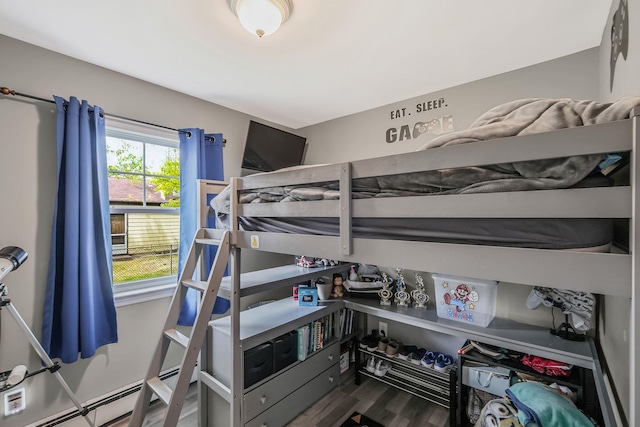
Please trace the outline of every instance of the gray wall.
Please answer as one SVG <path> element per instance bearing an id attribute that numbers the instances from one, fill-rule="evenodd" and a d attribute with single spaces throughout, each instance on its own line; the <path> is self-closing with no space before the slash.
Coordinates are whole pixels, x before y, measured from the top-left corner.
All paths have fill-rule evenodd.
<path id="1" fill-rule="evenodd" d="M 482 113 L 492 107 L 511 100 L 530 97 L 541 98 L 549 97 L 556 98 L 598 99 L 598 70 L 596 66 L 599 49 L 592 49 L 552 61 L 418 97 L 301 129 L 308 138 L 309 144 L 306 159 L 308 164 L 348 161 L 414 151 L 436 136 L 426 133 L 414 138 L 390 143 L 386 142 L 388 129 L 400 129 L 404 125 L 411 131 L 415 123 L 452 116 L 454 130 L 464 130 Z M 435 102 L 439 108 L 428 110 L 430 100 Z M 418 112 L 418 104 L 421 108 L 424 103 L 427 110 Z M 400 117 L 395 118 L 398 110 Z M 443 99 L 443 103 L 436 102 Z"/>
<path id="2" fill-rule="evenodd" d="M 15 245 L 25 249 L 29 255 L 27 262 L 5 279 L 12 302 L 36 336 L 40 336 L 44 290 L 48 265 L 51 222 L 54 203 L 56 166 L 55 133 L 56 114 L 53 104 L 36 101 L 0 96 L 0 193 L 3 199 L 0 214 L 0 247 Z M 75 96 L 101 106 L 106 112 L 175 128 L 199 127 L 211 132 L 223 132 L 228 141 L 224 154 L 226 177 L 239 175 L 243 148 L 250 117 L 246 115 L 12 39 L 0 35 L 0 51 L 4 57 L 0 64 L 1 84 L 19 92 L 49 98 L 54 94 L 65 97 Z M 119 342 L 101 348 L 93 358 L 62 366 L 61 372 L 78 398 L 84 402 L 131 384 L 143 377 L 163 325 L 169 300 L 169 298 L 118 308 Z M 28 408 L 21 414 L 0 419 L 0 424 L 6 427 L 23 426 L 74 406 L 51 374 L 45 373 L 29 379 L 25 383 Z M 25 364 L 33 371 L 39 368 L 39 360 L 7 311 L 3 309 L 0 336 L 0 371 L 8 370 L 19 364 Z M 261 255 L 243 257 L 243 267 L 267 266 L 283 262 L 283 257 Z M 105 410 L 97 410 L 99 419 Z M 132 403 L 124 412 L 132 410 Z"/>
<path id="3" fill-rule="evenodd" d="M 611 42 L 611 33 L 614 12 L 618 9 L 621 0 L 613 0 L 611 9 L 603 35 L 602 41 L 599 51 L 599 68 L 600 72 L 599 87 L 601 99 L 607 101 L 629 96 L 636 96 L 640 94 L 640 10 L 638 1 L 628 1 L 629 31 L 628 47 L 626 59 L 620 54 L 616 60 L 613 76 L 613 85 L 611 85 L 612 68 L 610 59 L 612 51 Z M 630 361 L 630 349 L 628 339 L 629 334 L 632 329 L 630 322 L 630 299 L 606 296 L 601 307 L 600 341 L 610 369 L 613 382 L 619 395 L 624 412 L 628 414 L 629 404 L 630 377 L 628 368 Z"/>
<path id="4" fill-rule="evenodd" d="M 522 98 L 555 98 L 598 99 L 598 70 L 596 66 L 599 56 L 599 50 L 595 48 L 566 57 L 426 95 L 319 124 L 302 130 L 309 140 L 306 163 L 328 163 L 360 159 L 413 151 L 419 148 L 436 135 L 424 133 L 416 138 L 387 143 L 387 132 L 389 128 L 398 129 L 403 125 L 408 125 L 411 131 L 416 123 L 453 115 L 454 130 L 466 129 L 477 117 L 490 108 L 505 102 Z M 549 309 L 527 310 L 524 303 L 531 287 L 513 284 L 500 283 L 496 315 L 527 323 L 548 327 L 553 326 Z M 435 100 L 439 108 L 418 112 L 418 104 L 423 111 L 422 104 Z M 428 289 L 432 289 L 431 277 L 426 273 L 425 278 Z M 407 273 L 406 277 L 413 277 L 413 273 Z"/>

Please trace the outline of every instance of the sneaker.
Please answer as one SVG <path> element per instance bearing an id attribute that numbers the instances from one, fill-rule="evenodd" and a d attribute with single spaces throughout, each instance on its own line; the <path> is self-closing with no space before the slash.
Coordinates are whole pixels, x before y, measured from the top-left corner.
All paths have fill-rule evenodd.
<path id="1" fill-rule="evenodd" d="M 448 372 L 451 368 L 454 362 L 453 357 L 449 355 L 443 354 L 437 354 L 437 356 L 433 366 L 435 370 L 442 372 Z"/>
<path id="2" fill-rule="evenodd" d="M 410 362 L 416 365 L 420 365 L 421 361 L 427 351 L 423 348 L 418 349 L 412 353 Z"/>
<path id="3" fill-rule="evenodd" d="M 385 337 L 381 337 L 378 343 L 378 345 L 376 351 L 381 353 L 385 353 L 388 345 L 389 343 L 389 339 Z"/>
<path id="4" fill-rule="evenodd" d="M 381 377 L 385 375 L 391 368 L 391 364 L 386 361 L 381 359 L 376 363 L 374 371 L 374 375 Z"/>
<path id="5" fill-rule="evenodd" d="M 386 355 L 390 357 L 394 357 L 400 352 L 402 348 L 402 344 L 400 342 L 391 340 L 392 341 L 389 341 L 386 347 L 386 352 L 385 350 Z"/>
<path id="6" fill-rule="evenodd" d="M 421 361 L 421 365 L 429 368 L 433 368 L 436 359 L 439 354 L 439 353 L 431 351 L 426 351 Z"/>
<path id="7" fill-rule="evenodd" d="M 381 339 L 381 337 L 377 336 L 370 338 L 370 340 L 368 341 L 366 349 L 369 351 L 376 351 L 378 348 L 379 343 Z"/>
<path id="8" fill-rule="evenodd" d="M 412 357 L 413 352 L 414 352 L 418 350 L 416 346 L 410 345 L 402 348 L 402 350 L 398 353 L 397 357 L 400 359 L 409 361 Z"/>
<path id="9" fill-rule="evenodd" d="M 374 357 L 370 357 L 368 361 L 366 366 L 366 370 L 371 373 L 374 373 L 376 361 Z"/>
<path id="10" fill-rule="evenodd" d="M 367 349 L 371 348 L 373 346 L 373 342 L 375 339 L 375 347 L 369 351 L 372 351 L 376 349 L 379 338 L 378 331 L 376 330 L 372 330 L 372 333 L 363 337 L 360 341 L 359 344 L 360 348 Z"/>
<path id="11" fill-rule="evenodd" d="M 371 336 L 368 335 L 364 337 L 359 341 L 359 347 L 363 349 L 366 349 L 368 346 Z"/>

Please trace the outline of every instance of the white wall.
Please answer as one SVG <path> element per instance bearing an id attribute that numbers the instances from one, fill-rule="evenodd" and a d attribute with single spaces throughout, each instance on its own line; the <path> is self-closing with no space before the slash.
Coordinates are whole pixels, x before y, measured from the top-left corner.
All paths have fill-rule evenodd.
<path id="1" fill-rule="evenodd" d="M 54 105 L 38 101 L 0 96 L 0 192 L 1 196 L 0 223 L 0 247 L 15 245 L 25 249 L 30 256 L 25 264 L 6 278 L 12 302 L 36 336 L 40 336 L 44 290 L 48 266 L 50 233 L 55 191 L 56 150 L 55 131 L 56 117 Z M 229 142 L 224 150 L 225 174 L 226 178 L 239 174 L 242 154 L 250 117 L 246 115 L 12 39 L 0 35 L 0 50 L 4 59 L 0 62 L 1 84 L 22 93 L 48 98 L 55 94 L 67 98 L 75 96 L 101 106 L 106 112 L 175 128 L 199 127 L 211 132 L 222 132 Z M 60 371 L 77 397 L 84 402 L 138 381 L 144 376 L 165 319 L 169 298 L 117 308 L 119 343 L 101 347 L 93 358 L 62 366 Z M 74 406 L 52 375 L 45 373 L 28 379 L 25 383 L 28 408 L 21 414 L 0 418 L 2 427 L 19 427 L 42 419 Z M 9 370 L 19 364 L 26 364 L 32 371 L 39 368 L 40 362 L 24 336 L 6 310 L 1 310 L 0 371 Z M 243 257 L 243 269 L 291 261 L 290 257 L 260 255 Z M 133 406 L 122 409 L 130 412 Z M 99 417 L 105 411 L 97 410 Z"/>

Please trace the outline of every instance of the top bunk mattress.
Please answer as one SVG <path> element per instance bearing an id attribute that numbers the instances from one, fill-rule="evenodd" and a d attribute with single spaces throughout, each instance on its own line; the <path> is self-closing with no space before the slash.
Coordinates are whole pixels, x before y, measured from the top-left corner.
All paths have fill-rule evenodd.
<path id="1" fill-rule="evenodd" d="M 351 194 L 354 199 L 438 195 L 557 189 L 608 185 L 599 172 L 615 155 L 604 153 L 450 169 L 428 170 L 403 174 L 359 178 L 351 181 Z M 353 236 L 387 238 L 542 248 L 577 248 L 601 245 L 612 238 L 611 221 L 606 219 L 523 219 L 456 219 L 448 218 L 419 220 L 403 218 L 400 204 L 398 218 L 388 221 L 378 218 L 353 218 Z M 539 133 L 553 130 L 606 123 L 629 118 L 633 108 L 640 105 L 640 96 L 607 103 L 561 99 L 523 99 L 497 106 L 479 117 L 468 129 L 440 136 L 425 144 L 420 150 L 463 144 L 476 143 L 507 137 Z M 239 203 L 275 203 L 322 200 L 337 200 L 340 196 L 339 182 L 335 181 L 254 189 L 239 193 Z M 277 218 L 240 218 L 240 226 L 246 230 L 336 235 L 337 219 L 287 218 L 281 216 Z M 210 202 L 223 228 L 230 212 L 230 189 L 228 188 Z M 566 233 L 557 230 L 570 230 L 574 223 L 575 229 Z M 406 229 L 410 223 L 415 232 Z M 260 173 L 250 179 L 260 179 Z"/>

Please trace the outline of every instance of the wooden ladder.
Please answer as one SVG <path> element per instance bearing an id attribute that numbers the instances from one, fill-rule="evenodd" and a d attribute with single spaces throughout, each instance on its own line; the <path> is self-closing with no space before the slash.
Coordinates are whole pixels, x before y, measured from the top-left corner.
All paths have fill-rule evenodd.
<path id="1" fill-rule="evenodd" d="M 163 331 L 152 359 L 131 417 L 129 427 L 141 427 L 149 408 L 151 398 L 154 393 L 168 408 L 162 426 L 176 426 L 179 418 L 208 325 L 230 254 L 230 232 L 207 229 L 200 229 L 196 234 L 172 299 Z M 189 338 L 176 329 L 179 315 L 189 288 L 200 291 L 198 310 Z M 171 343 L 181 346 L 184 353 L 175 385 L 173 389 L 158 377 Z M 207 248 L 213 245 L 218 246 L 216 256 L 206 281 L 194 280 L 197 268 L 207 263 Z"/>

